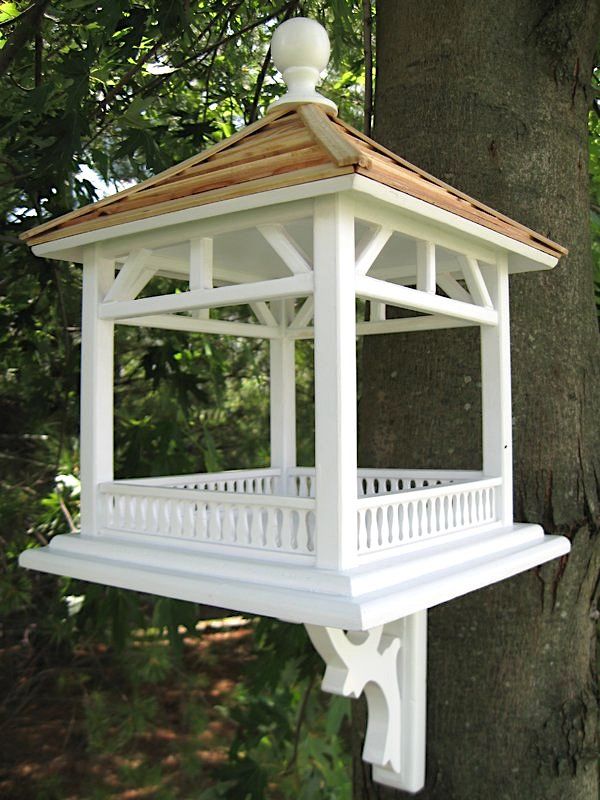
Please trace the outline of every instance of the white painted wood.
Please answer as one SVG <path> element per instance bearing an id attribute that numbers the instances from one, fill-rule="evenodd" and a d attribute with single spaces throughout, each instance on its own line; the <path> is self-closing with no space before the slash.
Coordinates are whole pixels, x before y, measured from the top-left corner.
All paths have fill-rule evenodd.
<path id="1" fill-rule="evenodd" d="M 101 305 L 100 316 L 104 319 L 120 319 L 139 316 L 187 311 L 202 308 L 220 307 L 254 302 L 258 300 L 308 296 L 313 290 L 313 274 L 305 274 L 265 281 L 200 290 L 196 290 L 183 293 L 151 297 L 128 301 L 108 303 Z"/>
<path id="2" fill-rule="evenodd" d="M 140 327 L 145 327 L 170 330 L 188 331 L 192 333 L 205 333 L 229 336 L 272 339 L 277 338 L 281 335 L 280 329 L 257 324 L 233 322 L 222 320 L 199 320 L 192 317 L 174 314 L 160 314 L 131 318 L 117 319 L 117 324 Z"/>
<path id="3" fill-rule="evenodd" d="M 296 465 L 296 391 L 295 368 L 295 341 L 285 336 L 270 341 L 270 439 L 271 467 L 281 471 L 282 476 L 277 485 L 277 491 L 281 494 L 287 494 L 286 479 L 287 471 Z M 273 313 L 280 322 L 282 331 L 284 331 L 287 315 L 284 301 L 277 301 L 272 304 Z"/>
<path id="4" fill-rule="evenodd" d="M 272 37 L 271 44 L 272 58 L 287 85 L 287 90 L 284 95 L 271 103 L 269 107 L 269 112 L 281 105 L 307 103 L 319 105 L 337 114 L 337 107 L 335 103 L 316 91 L 316 86 L 327 67 L 330 51 L 330 44 L 326 30 L 316 20 L 305 17 L 295 17 L 286 20 L 277 27 Z"/>
<path id="5" fill-rule="evenodd" d="M 216 235 L 227 230 L 238 230 L 265 222 L 279 221 L 306 216 L 304 209 L 310 206 L 312 198 L 351 190 L 357 210 L 356 216 L 377 225 L 386 225 L 400 231 L 404 227 L 409 234 L 470 255 L 488 263 L 493 263 L 496 251 L 502 249 L 520 258 L 511 260 L 511 273 L 553 268 L 559 259 L 491 230 L 361 175 L 346 175 L 300 185 L 267 191 L 113 226 L 33 246 L 33 252 L 37 255 L 82 263 L 84 245 L 102 241 L 108 249 L 104 253 L 108 258 L 122 251 L 123 237 L 132 237 L 125 247 L 126 252 L 143 247 L 155 248 L 200 235 Z M 186 230 L 185 223 L 193 223 Z M 220 217 L 215 226 L 215 217 Z"/>
<path id="6" fill-rule="evenodd" d="M 425 773 L 427 639 L 427 611 L 421 611 L 409 616 L 369 630 L 365 634 L 312 625 L 306 625 L 309 638 L 327 665 L 321 688 L 325 691 L 347 697 L 357 698 L 364 692 L 367 701 L 368 717 L 364 748 L 362 756 L 364 761 L 373 764 L 373 780 L 395 788 L 414 793 L 424 787 Z"/>
<path id="7" fill-rule="evenodd" d="M 437 285 L 447 294 L 449 298 L 462 302 L 473 304 L 473 299 L 467 290 L 463 288 L 453 276 L 449 273 L 442 273 L 437 276 Z"/>
<path id="8" fill-rule="evenodd" d="M 393 230 L 380 225 L 373 231 L 369 231 L 357 247 L 356 264 L 356 275 L 366 275 L 392 235 Z"/>
<path id="9" fill-rule="evenodd" d="M 347 569 L 356 562 L 356 513 L 355 509 L 357 454 L 356 389 L 356 338 L 354 275 L 355 260 L 354 245 L 354 220 L 351 207 L 344 196 L 318 198 L 315 202 L 314 233 L 314 248 L 315 414 L 315 445 L 317 516 L 317 566 L 326 569 Z"/>
<path id="10" fill-rule="evenodd" d="M 209 289 L 213 288 L 213 240 L 211 236 L 190 240 L 189 288 L 190 290 L 203 289 Z M 210 309 L 201 309 L 192 311 L 192 316 L 201 319 L 209 319 L 210 315 Z"/>
<path id="11" fill-rule="evenodd" d="M 353 175 L 346 175 L 226 200 L 112 226 L 88 233 L 76 234 L 62 239 L 33 246 L 34 254 L 82 263 L 82 247 L 90 243 L 103 242 L 104 255 L 108 256 L 133 250 L 143 246 L 153 249 L 184 241 L 197 236 L 218 234 L 255 227 L 260 224 L 268 224 L 275 221 L 281 223 L 311 215 L 313 198 L 352 189 Z"/>
<path id="12" fill-rule="evenodd" d="M 98 485 L 103 482 L 113 478 L 113 371 L 114 325 L 112 321 L 99 319 L 98 312 L 101 303 L 113 284 L 115 268 L 114 262 L 102 258 L 95 245 L 86 249 L 83 272 L 81 382 L 80 426 L 81 530 L 85 535 L 96 535 L 100 528 L 97 499 Z"/>
<path id="13" fill-rule="evenodd" d="M 306 255 L 281 224 L 272 223 L 257 226 L 259 231 L 288 268 L 294 275 L 298 275 L 311 272 L 311 268 Z"/>
<path id="14" fill-rule="evenodd" d="M 263 480 L 280 476 L 280 470 L 266 468 L 260 469 L 238 470 L 226 470 L 210 473 L 189 473 L 177 475 L 154 477 L 148 477 L 113 481 L 112 484 L 119 484 L 153 486 L 170 486 L 182 484 L 195 484 L 215 482 L 245 481 L 255 479 Z"/>
<path id="15" fill-rule="evenodd" d="M 459 596 L 565 554 L 570 546 L 566 537 L 546 536 L 539 525 L 513 525 L 495 532 L 475 533 L 467 538 L 449 537 L 410 555 L 375 563 L 345 573 L 318 570 L 305 561 L 310 557 L 284 556 L 248 560 L 253 551 L 239 549 L 236 557 L 222 544 L 207 545 L 182 540 L 177 547 L 175 541 L 159 537 L 147 539 L 142 534 L 102 537 L 59 535 L 45 548 L 30 548 L 20 555 L 19 563 L 24 567 L 168 597 L 231 608 L 250 614 L 264 614 L 289 621 L 354 630 L 366 630 Z M 420 578 L 414 580 L 409 564 L 421 560 Z M 445 555 L 449 567 L 439 567 Z"/>
<path id="16" fill-rule="evenodd" d="M 370 301 L 370 322 L 386 322 L 386 305 L 387 304 L 375 301 Z M 357 333 L 359 328 L 361 323 L 357 323 Z"/>
<path id="17" fill-rule="evenodd" d="M 467 327 L 478 324 L 472 321 L 438 315 L 424 315 L 415 317 L 384 320 L 380 322 L 376 321 L 358 322 L 356 326 L 356 335 L 378 335 L 396 333 L 407 333 L 428 330 Z M 314 330 L 312 327 L 288 331 L 288 335 L 296 339 L 310 339 L 314 337 Z M 373 305 L 383 306 L 384 304 L 373 303 Z"/>
<path id="18" fill-rule="evenodd" d="M 157 271 L 150 263 L 152 252 L 146 249 L 141 249 L 131 253 L 124 261 L 118 273 L 104 299 L 107 302 L 119 300 L 130 300 L 136 298 Z"/>
<path id="19" fill-rule="evenodd" d="M 493 326 L 497 324 L 497 312 L 493 309 L 483 308 L 436 295 L 430 295 L 408 287 L 400 286 L 366 276 L 356 278 L 356 294 L 367 299 L 380 301 L 390 305 L 437 314 L 437 313 L 478 323 L 482 325 L 489 325 Z"/>
<path id="20" fill-rule="evenodd" d="M 396 197 L 395 190 L 391 189 L 391 196 L 385 192 L 379 193 L 376 189 L 371 193 L 371 186 L 374 182 L 362 176 L 354 176 L 363 179 L 367 182 L 367 191 L 363 190 L 352 192 L 356 218 L 374 226 L 382 226 L 409 237 L 419 240 L 432 242 L 451 251 L 468 254 L 490 263 L 495 258 L 496 248 L 492 247 L 486 242 L 468 235 L 461 231 L 447 226 L 442 226 L 431 219 L 429 214 L 416 214 L 405 209 L 402 204 L 402 197 Z M 357 184 L 365 189 L 361 180 Z M 382 186 L 382 189 L 390 188 Z"/>
<path id="21" fill-rule="evenodd" d="M 428 241 L 424 241 L 418 240 L 416 244 L 417 258 L 417 290 L 435 295 L 436 289 L 436 260 L 435 243 Z"/>
<path id="22" fill-rule="evenodd" d="M 536 270 L 555 267 L 558 259 L 529 245 L 518 241 L 484 226 L 395 189 L 362 175 L 353 175 L 353 189 L 370 197 L 404 210 L 432 223 L 442 225 L 459 234 L 466 234 L 466 245 L 449 247 L 460 252 L 466 252 L 489 263 L 489 257 L 479 256 L 470 251 L 469 243 L 474 249 L 490 247 L 494 250 L 517 254 L 524 257 L 528 262 L 515 271 Z M 414 235 L 443 244 L 437 236 L 422 236 L 413 231 L 409 235 Z M 357 208 L 356 217 L 365 218 L 362 211 Z M 378 223 L 383 223 L 379 218 Z"/>
<path id="23" fill-rule="evenodd" d="M 457 318 L 445 317 L 441 315 L 425 315 L 423 316 L 385 320 L 381 322 L 365 322 L 357 324 L 357 335 L 372 335 L 398 333 L 416 332 L 426 330 L 443 329 L 459 327 L 467 327 L 477 323 Z"/>
<path id="24" fill-rule="evenodd" d="M 408 792 L 415 793 L 421 790 L 425 784 L 426 748 L 426 685 L 427 663 L 427 611 L 420 611 L 384 626 L 384 636 L 389 640 L 400 639 L 400 646 L 396 668 L 396 679 L 400 688 L 400 709 L 395 723 L 400 729 L 400 769 L 395 771 L 392 764 L 385 766 L 373 764 L 373 781 Z"/>
<path id="25" fill-rule="evenodd" d="M 494 328 L 481 328 L 482 401 L 483 468 L 486 475 L 501 478 L 500 520 L 507 525 L 512 523 L 513 514 L 512 449 L 512 419 L 510 353 L 508 268 L 506 255 L 498 257 L 496 266 L 482 266 L 482 272 L 494 306 L 498 314 L 498 325 Z"/>
<path id="26" fill-rule="evenodd" d="M 251 309 L 261 325 L 277 328 L 281 326 L 271 311 L 267 303 L 263 301 L 259 301 L 250 304 Z"/>
<path id="27" fill-rule="evenodd" d="M 460 259 L 463 268 L 463 272 L 468 289 L 471 296 L 476 304 L 489 308 L 493 307 L 492 301 L 484 280 L 477 259 L 466 256 Z"/>
<path id="28" fill-rule="evenodd" d="M 314 314 L 314 296 L 309 296 L 304 302 L 289 325 L 289 332 L 294 330 L 301 329 L 308 325 L 312 319 Z"/>

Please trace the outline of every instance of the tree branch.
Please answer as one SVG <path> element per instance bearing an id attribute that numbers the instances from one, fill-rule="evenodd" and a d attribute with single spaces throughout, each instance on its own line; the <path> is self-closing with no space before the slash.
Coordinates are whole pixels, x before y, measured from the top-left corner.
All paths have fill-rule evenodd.
<path id="1" fill-rule="evenodd" d="M 38 32 L 40 23 L 49 0 L 38 0 L 19 16 L 18 20 L 21 20 L 18 26 L 7 40 L 5 45 L 0 51 L 0 77 L 4 76 L 10 66 L 21 50 Z"/>

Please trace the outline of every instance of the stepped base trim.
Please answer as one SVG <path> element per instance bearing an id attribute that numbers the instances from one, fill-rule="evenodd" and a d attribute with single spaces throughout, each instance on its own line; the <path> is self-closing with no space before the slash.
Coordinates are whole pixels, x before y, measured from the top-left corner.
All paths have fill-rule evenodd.
<path id="1" fill-rule="evenodd" d="M 446 537 L 437 545 L 383 562 L 367 564 L 345 572 L 336 572 L 308 566 L 285 565 L 231 557 L 223 558 L 204 553 L 120 541 L 112 537 L 70 535 L 56 536 L 48 547 L 25 550 L 20 557 L 20 564 L 28 568 L 152 594 L 228 608 L 244 613 L 270 616 L 291 622 L 358 630 L 364 630 L 396 620 L 496 582 L 568 553 L 571 544 L 565 537 L 545 535 L 537 525 L 514 525 L 495 531 L 486 531 L 466 537 Z"/>

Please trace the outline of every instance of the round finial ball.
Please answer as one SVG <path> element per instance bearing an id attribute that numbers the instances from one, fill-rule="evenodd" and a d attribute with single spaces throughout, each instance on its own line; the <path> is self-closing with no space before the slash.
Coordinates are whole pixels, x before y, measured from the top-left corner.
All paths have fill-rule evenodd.
<path id="1" fill-rule="evenodd" d="M 292 67 L 312 67 L 320 73 L 325 69 L 329 61 L 330 51 L 329 37 L 324 27 L 315 20 L 303 17 L 295 17 L 284 22 L 275 30 L 271 42 L 271 51 L 274 63 L 281 73 Z"/>

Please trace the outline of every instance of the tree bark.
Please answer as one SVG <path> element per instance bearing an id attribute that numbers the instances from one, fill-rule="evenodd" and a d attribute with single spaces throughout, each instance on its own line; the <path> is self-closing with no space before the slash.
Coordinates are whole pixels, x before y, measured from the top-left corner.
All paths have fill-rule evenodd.
<path id="1" fill-rule="evenodd" d="M 554 270 L 511 279 L 512 352 L 515 453 L 515 519 L 541 523 L 547 531 L 569 535 L 573 547 L 571 556 L 431 610 L 429 617 L 427 784 L 418 800 L 596 800 L 598 791 L 595 638 L 600 540 L 598 536 L 600 391 L 598 334 L 594 303 L 589 227 L 587 113 L 591 103 L 590 80 L 600 17 L 600 4 L 594 0 L 478 0 L 477 4 L 462 0 L 379 0 L 377 12 L 377 60 L 375 138 L 407 159 L 569 248 L 570 254 Z M 475 468 L 480 466 L 480 379 L 477 331 L 453 331 L 364 339 L 359 454 L 363 466 Z M 355 704 L 355 798 L 396 798 L 408 796 L 373 784 L 359 757 L 365 706 Z"/>

